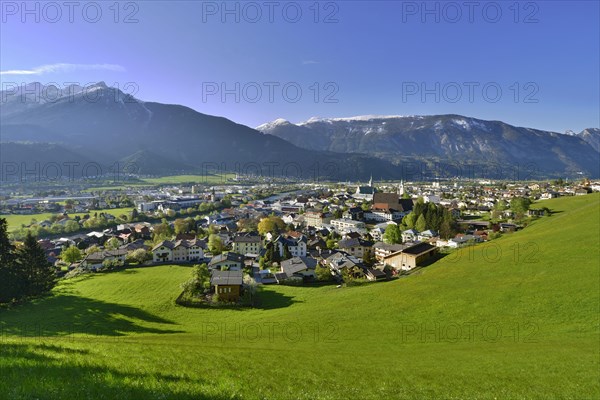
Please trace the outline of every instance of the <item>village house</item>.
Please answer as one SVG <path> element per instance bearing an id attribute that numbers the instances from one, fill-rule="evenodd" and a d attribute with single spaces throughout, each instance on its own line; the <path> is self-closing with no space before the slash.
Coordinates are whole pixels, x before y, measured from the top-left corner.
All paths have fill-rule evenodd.
<path id="1" fill-rule="evenodd" d="M 234 302 L 239 300 L 241 295 L 243 280 L 243 272 L 240 270 L 229 270 L 225 271 L 219 270 L 212 270 L 210 281 L 211 288 L 218 297 L 220 301 L 227 301 Z"/>
<path id="2" fill-rule="evenodd" d="M 159 243 L 151 250 L 154 262 L 185 262 L 202 261 L 204 258 L 204 249 L 206 249 L 206 244 L 203 240 L 197 239 L 188 240 L 182 239 L 181 240 L 173 241 L 166 240 Z"/>
<path id="3" fill-rule="evenodd" d="M 295 222 L 295 218 L 296 218 L 298 214 L 294 213 L 290 213 L 282 216 L 282 218 L 283 222 L 287 224 L 291 224 Z"/>
<path id="4" fill-rule="evenodd" d="M 148 250 L 150 247 L 146 245 L 142 239 L 138 239 L 132 242 L 128 243 L 127 243 L 119 247 L 119 249 L 123 249 L 129 251 L 134 251 L 138 249 L 141 249 Z"/>
<path id="5" fill-rule="evenodd" d="M 252 233 L 245 233 L 236 235 L 233 239 L 233 243 L 232 248 L 234 252 L 241 254 L 259 254 L 263 248 L 263 244 L 262 239 L 258 233 L 250 232 Z"/>
<path id="6" fill-rule="evenodd" d="M 404 242 L 409 242 L 416 241 L 418 237 L 419 232 L 414 229 L 407 229 L 401 233 L 403 243 Z"/>
<path id="7" fill-rule="evenodd" d="M 93 231 L 86 234 L 87 238 L 86 242 L 92 244 L 96 244 L 101 246 L 111 237 L 103 232 Z"/>
<path id="8" fill-rule="evenodd" d="M 387 222 L 382 222 L 375 225 L 373 229 L 370 230 L 369 233 L 374 240 L 378 241 L 382 240 L 383 236 L 388 225 L 392 224 L 397 225 L 397 223 L 392 221 L 385 221 Z"/>
<path id="9" fill-rule="evenodd" d="M 105 250 L 89 254 L 80 262 L 80 266 L 87 269 L 94 270 L 98 269 L 102 267 L 104 261 L 110 261 L 117 260 L 123 262 L 125 261 L 125 258 L 128 252 L 122 249 L 117 249 L 115 250 Z"/>
<path id="10" fill-rule="evenodd" d="M 427 243 L 419 243 L 387 256 L 383 259 L 383 263 L 397 270 L 402 270 L 407 271 L 421 265 L 436 254 L 437 248 Z"/>
<path id="11" fill-rule="evenodd" d="M 195 239 L 190 240 L 179 240 L 174 243 L 173 250 L 173 261 L 202 261 L 204 258 L 204 249 L 206 249 L 206 244 L 203 240 Z"/>
<path id="12" fill-rule="evenodd" d="M 364 217 L 364 210 L 360 207 L 351 207 L 342 214 L 343 218 L 349 219 L 357 221 L 362 221 Z"/>
<path id="13" fill-rule="evenodd" d="M 293 279 L 312 279 L 316 278 L 315 269 L 317 265 L 317 260 L 311 257 L 294 257 L 290 259 L 282 261 L 280 265 L 281 273 L 276 275 L 278 280 Z"/>
<path id="14" fill-rule="evenodd" d="M 347 254 L 343 252 L 336 252 L 331 255 L 325 259 L 325 263 L 336 275 L 341 276 L 344 270 L 351 275 L 358 278 L 362 278 L 365 276 L 364 271 L 365 267 L 359 259 L 353 256 Z"/>
<path id="15" fill-rule="evenodd" d="M 244 266 L 244 256 L 240 254 L 233 252 L 227 252 L 213 257 L 208 265 L 209 269 L 224 270 L 230 270 L 232 271 L 239 270 L 241 271 Z"/>
<path id="16" fill-rule="evenodd" d="M 285 235 L 279 235 L 274 243 L 277 247 L 280 257 L 285 257 L 285 248 L 287 247 L 292 257 L 306 257 L 307 253 L 307 240 L 306 236 L 302 235 L 297 238 Z"/>
<path id="17" fill-rule="evenodd" d="M 309 250 L 322 249 L 326 249 L 327 247 L 326 241 L 322 238 L 317 236 L 315 238 L 308 240 L 307 245 L 307 249 Z"/>
<path id="18" fill-rule="evenodd" d="M 151 250 L 153 257 L 153 262 L 157 263 L 162 262 L 168 262 L 173 260 L 173 250 L 174 244 L 170 241 L 166 240 L 159 243 Z"/>
<path id="19" fill-rule="evenodd" d="M 501 223 L 499 224 L 500 228 L 500 231 L 503 232 L 514 232 L 518 229 L 517 225 L 509 223 Z"/>
<path id="20" fill-rule="evenodd" d="M 417 238 L 417 240 L 422 241 L 427 241 L 432 239 L 438 236 L 438 232 L 433 230 L 428 230 L 418 233 Z"/>
<path id="21" fill-rule="evenodd" d="M 367 249 L 370 249 L 374 243 L 358 238 L 350 238 L 338 241 L 338 248 L 343 251 L 355 257 L 362 259 Z"/>
<path id="22" fill-rule="evenodd" d="M 370 281 L 378 281 L 387 279 L 387 274 L 383 271 L 377 268 L 365 268 L 364 273 L 365 271 L 365 277 Z"/>
<path id="23" fill-rule="evenodd" d="M 465 246 L 469 244 L 482 242 L 484 240 L 480 236 L 476 235 L 466 234 L 460 234 L 455 237 L 447 241 L 446 246 L 452 248 L 457 248 Z"/>
<path id="24" fill-rule="evenodd" d="M 386 257 L 390 255 L 400 251 L 409 246 L 405 244 L 389 244 L 382 242 L 378 242 L 373 245 L 373 249 L 375 257 L 377 261 L 382 261 Z"/>

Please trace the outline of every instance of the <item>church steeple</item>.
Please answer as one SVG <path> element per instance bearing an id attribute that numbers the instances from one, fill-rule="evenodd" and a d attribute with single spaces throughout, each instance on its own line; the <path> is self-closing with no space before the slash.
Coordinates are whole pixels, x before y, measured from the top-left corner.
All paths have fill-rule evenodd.
<path id="1" fill-rule="evenodd" d="M 403 181 L 402 179 L 399 185 L 398 194 L 401 196 L 403 196 L 405 191 Z"/>

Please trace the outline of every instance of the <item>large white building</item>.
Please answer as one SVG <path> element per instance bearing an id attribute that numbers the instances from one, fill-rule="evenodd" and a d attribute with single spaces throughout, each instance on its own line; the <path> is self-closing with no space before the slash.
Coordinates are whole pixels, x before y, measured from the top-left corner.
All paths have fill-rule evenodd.
<path id="1" fill-rule="evenodd" d="M 331 216 L 317 211 L 307 211 L 304 215 L 304 222 L 305 226 L 311 226 L 317 228 L 321 228 L 325 225 L 331 221 Z"/>
<path id="2" fill-rule="evenodd" d="M 345 218 L 339 219 L 334 219 L 330 221 L 331 226 L 337 230 L 341 232 L 349 232 L 353 231 L 356 232 L 364 230 L 366 226 L 364 222 Z"/>
<path id="3" fill-rule="evenodd" d="M 364 213 L 364 218 L 368 220 L 380 222 L 395 221 L 401 220 L 407 213 L 393 210 L 378 210 L 374 209 Z"/>

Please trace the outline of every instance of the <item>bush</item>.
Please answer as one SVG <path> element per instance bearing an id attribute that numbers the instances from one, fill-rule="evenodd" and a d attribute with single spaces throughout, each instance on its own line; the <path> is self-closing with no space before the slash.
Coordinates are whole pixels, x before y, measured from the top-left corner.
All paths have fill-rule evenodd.
<path id="1" fill-rule="evenodd" d="M 124 266 L 124 262 L 120 260 L 116 259 L 112 260 L 104 260 L 102 264 L 102 266 L 99 270 L 99 271 L 104 272 L 108 272 L 117 270 Z"/>
<path id="2" fill-rule="evenodd" d="M 66 273 L 64 277 L 66 279 L 68 279 L 83 275 L 89 274 L 92 272 L 89 270 L 84 268 L 78 267 L 77 267 Z"/>
<path id="3" fill-rule="evenodd" d="M 134 262 L 138 264 L 143 264 L 148 261 L 152 260 L 152 253 L 144 249 L 140 248 L 141 249 L 137 249 L 132 252 L 128 253 L 126 258 L 127 262 L 131 263 Z"/>
<path id="4" fill-rule="evenodd" d="M 317 276 L 317 280 L 323 282 L 333 281 L 333 277 L 328 267 L 324 267 L 320 265 L 318 265 L 315 270 Z"/>
<path id="5" fill-rule="evenodd" d="M 181 285 L 182 288 L 185 294 L 194 297 L 208 292 L 210 288 L 210 273 L 206 264 L 204 263 L 200 265 L 194 265 L 192 272 L 192 277 Z"/>

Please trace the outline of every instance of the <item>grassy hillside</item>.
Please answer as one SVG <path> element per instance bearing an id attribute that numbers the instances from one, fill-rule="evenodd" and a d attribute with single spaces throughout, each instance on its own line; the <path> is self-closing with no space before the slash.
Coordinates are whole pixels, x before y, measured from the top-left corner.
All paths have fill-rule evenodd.
<path id="1" fill-rule="evenodd" d="M 167 265 L 64 281 L 50 298 L 1 312 L 0 398 L 56 398 L 159 399 L 168 398 L 211 399 L 240 398 L 329 399 L 352 398 L 527 398 L 555 398 L 590 399 L 599 397 L 600 307 L 600 194 L 550 200 L 540 203 L 558 212 L 533 223 L 527 229 L 449 256 L 411 276 L 394 281 L 344 289 L 332 287 L 310 288 L 270 286 L 264 289 L 258 310 L 221 310 L 187 309 L 173 305 L 181 283 L 189 276 L 190 268 Z"/>

